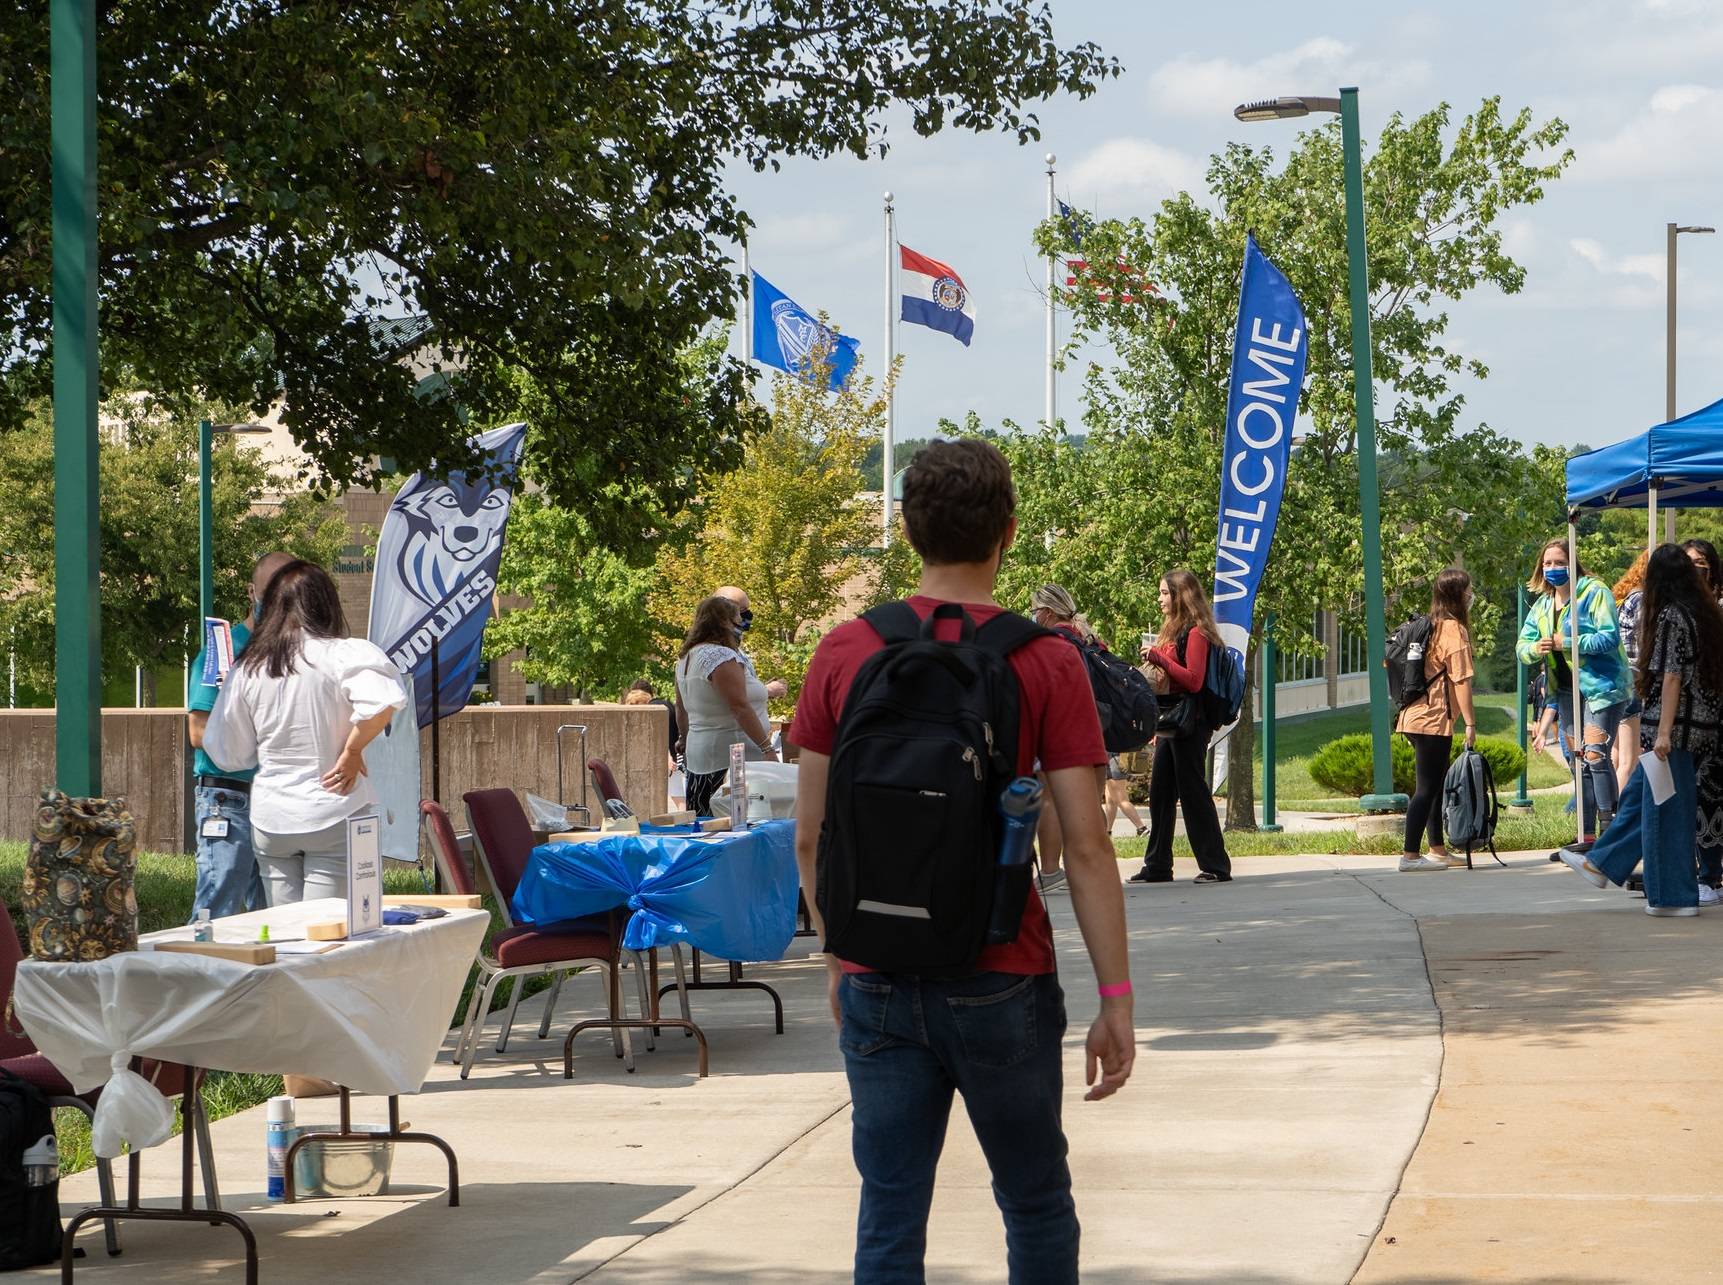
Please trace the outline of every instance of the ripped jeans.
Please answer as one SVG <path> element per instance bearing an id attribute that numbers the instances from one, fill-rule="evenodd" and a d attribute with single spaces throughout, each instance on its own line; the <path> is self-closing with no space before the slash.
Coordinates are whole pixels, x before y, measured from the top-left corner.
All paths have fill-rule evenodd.
<path id="1" fill-rule="evenodd" d="M 1580 776 L 1585 836 L 1595 836 L 1598 810 L 1612 815 L 1618 808 L 1617 780 L 1612 760 L 1613 744 L 1629 702 L 1625 700 L 1600 710 L 1583 709 L 1584 723 L 1580 756 Z M 1574 704 L 1572 690 L 1560 692 L 1557 702 L 1558 722 L 1561 736 L 1571 750 L 1576 744 L 1573 732 Z"/>

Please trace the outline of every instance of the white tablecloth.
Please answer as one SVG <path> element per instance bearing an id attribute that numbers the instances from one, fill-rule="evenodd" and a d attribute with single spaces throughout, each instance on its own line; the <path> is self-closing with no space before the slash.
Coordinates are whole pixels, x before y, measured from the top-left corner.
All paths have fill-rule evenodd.
<path id="1" fill-rule="evenodd" d="M 191 939 L 189 926 L 146 935 L 138 950 L 87 963 L 21 962 L 14 990 L 17 1016 L 37 1046 L 80 1093 L 107 1085 L 98 1103 L 92 1139 L 97 1156 L 119 1155 L 121 1140 L 137 1147 L 155 1145 L 171 1132 L 171 1110 L 151 1085 L 125 1068 L 134 1055 L 211 1069 L 324 1077 L 359 1091 L 379 1095 L 418 1092 L 451 1024 L 458 997 L 490 920 L 484 911 L 451 910 L 447 916 L 353 940 L 319 955 L 279 955 L 274 965 L 249 965 L 206 956 L 153 951 L 152 941 Z M 344 900 L 324 899 L 216 920 L 216 941 L 255 942 L 264 923 L 276 942 L 302 937 L 307 922 L 345 918 Z"/>

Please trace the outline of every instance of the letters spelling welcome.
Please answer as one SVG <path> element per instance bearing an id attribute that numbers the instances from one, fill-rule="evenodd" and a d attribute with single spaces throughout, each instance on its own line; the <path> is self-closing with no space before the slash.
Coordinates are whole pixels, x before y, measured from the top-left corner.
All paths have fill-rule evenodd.
<path id="1" fill-rule="evenodd" d="M 487 571 L 481 569 L 476 571 L 406 638 L 391 652 L 391 658 L 403 672 L 412 672 L 419 660 L 430 652 L 433 639 L 440 640 L 445 637 L 482 604 L 496 589 L 496 581 Z"/>
<path id="2" fill-rule="evenodd" d="M 1261 332 L 1262 318 L 1253 316 L 1247 360 L 1259 368 L 1263 377 L 1241 383 L 1245 400 L 1233 424 L 1242 447 L 1226 463 L 1225 480 L 1240 497 L 1257 497 L 1269 489 L 1275 481 L 1275 454 L 1285 456 L 1288 392 L 1280 390 L 1291 384 L 1285 368 L 1293 365 L 1303 332 L 1294 328 L 1289 339 L 1281 339 L 1281 326 L 1276 322 L 1266 335 Z M 1240 577 L 1249 574 L 1252 566 L 1235 552 L 1255 553 L 1261 540 L 1267 515 L 1267 500 L 1258 498 L 1252 508 L 1226 504 L 1221 513 L 1218 537 L 1215 601 L 1219 603 L 1244 598 L 1249 590 Z M 1248 463 L 1259 479 L 1247 484 L 1241 473 Z M 1290 388 L 1290 413 L 1295 414 L 1298 388 Z"/>

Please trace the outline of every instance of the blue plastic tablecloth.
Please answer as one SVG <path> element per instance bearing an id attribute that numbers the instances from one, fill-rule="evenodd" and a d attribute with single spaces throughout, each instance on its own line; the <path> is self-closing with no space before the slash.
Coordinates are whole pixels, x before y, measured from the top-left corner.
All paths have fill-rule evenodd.
<path id="1" fill-rule="evenodd" d="M 799 884 L 794 854 L 795 822 L 787 819 L 763 822 L 746 831 L 696 839 L 687 832 L 622 834 L 590 843 L 549 843 L 536 846 L 510 906 L 517 925 L 547 925 L 626 906 L 633 910 L 625 929 L 624 946 L 637 951 L 683 941 L 719 958 L 743 962 L 780 960 L 794 935 Z"/>

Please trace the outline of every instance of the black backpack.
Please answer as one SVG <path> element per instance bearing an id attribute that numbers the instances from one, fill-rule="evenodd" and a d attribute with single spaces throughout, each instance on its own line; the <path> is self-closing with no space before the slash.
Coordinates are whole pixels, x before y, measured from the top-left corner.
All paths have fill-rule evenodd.
<path id="1" fill-rule="evenodd" d="M 1428 614 L 1417 614 L 1401 624 L 1390 637 L 1385 648 L 1385 661 L 1388 672 L 1389 692 L 1397 707 L 1402 709 L 1423 697 L 1429 688 L 1424 666 L 1425 655 L 1433 630 L 1433 624 Z"/>
<path id="2" fill-rule="evenodd" d="M 1106 750 L 1113 754 L 1141 749 L 1155 734 L 1159 709 L 1157 697 L 1143 673 L 1096 641 L 1083 640 L 1064 634 L 1082 654 L 1094 695 Z"/>
<path id="3" fill-rule="evenodd" d="M 54 1138 L 54 1122 L 47 1098 L 36 1086 L 8 1072 L 0 1071 L 0 1271 L 20 1270 L 59 1260 L 62 1246 L 57 1171 L 52 1181 L 34 1185 L 27 1181 L 25 1151 Z"/>
<path id="4" fill-rule="evenodd" d="M 999 799 L 1016 774 L 1020 694 L 1009 653 L 1049 631 L 1014 613 L 1002 613 L 978 629 L 959 603 L 942 603 L 924 623 L 907 603 L 899 601 L 878 606 L 861 617 L 886 643 L 860 667 L 844 703 L 829 766 L 825 819 L 819 836 L 816 901 L 825 923 L 827 949 L 844 960 L 882 971 L 940 975 L 960 972 L 973 964 L 985 942 L 1003 833 Z M 962 634 L 956 643 L 935 641 L 935 626 L 942 620 L 959 620 Z M 1021 894 L 1027 897 L 1027 865 Z"/>

